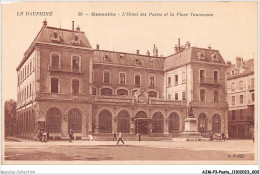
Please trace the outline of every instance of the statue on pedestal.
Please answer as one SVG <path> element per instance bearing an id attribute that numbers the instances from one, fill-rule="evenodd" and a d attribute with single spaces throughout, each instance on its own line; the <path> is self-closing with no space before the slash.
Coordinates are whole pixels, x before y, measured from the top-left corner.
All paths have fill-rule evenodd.
<path id="1" fill-rule="evenodd" d="M 189 103 L 188 110 L 188 117 L 191 118 L 195 118 L 194 114 L 193 113 L 193 108 L 191 104 L 192 103 Z"/>

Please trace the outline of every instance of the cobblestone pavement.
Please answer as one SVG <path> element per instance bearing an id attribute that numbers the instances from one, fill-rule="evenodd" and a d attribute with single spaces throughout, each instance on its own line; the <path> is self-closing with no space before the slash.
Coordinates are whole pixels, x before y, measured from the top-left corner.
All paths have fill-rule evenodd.
<path id="1" fill-rule="evenodd" d="M 11 138 L 5 140 L 5 160 L 24 160 L 33 161 L 37 160 L 68 161 L 72 160 L 79 161 L 100 161 L 108 160 L 112 161 L 125 160 L 147 160 L 156 161 L 161 160 L 170 161 L 181 161 L 212 160 L 216 161 L 223 160 L 241 161 L 248 160 L 254 160 L 254 143 L 250 140 L 228 140 L 224 142 L 220 141 L 190 142 L 157 141 L 127 141 L 123 146 L 122 143 L 116 146 L 116 142 L 110 141 L 74 141 L 70 143 L 67 141 L 51 141 L 44 143 L 22 139 L 15 139 Z"/>

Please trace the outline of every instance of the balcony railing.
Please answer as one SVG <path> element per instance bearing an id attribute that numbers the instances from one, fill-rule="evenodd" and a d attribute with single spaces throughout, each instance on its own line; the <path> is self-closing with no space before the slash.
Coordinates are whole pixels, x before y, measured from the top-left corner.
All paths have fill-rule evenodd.
<path id="1" fill-rule="evenodd" d="M 208 78 L 200 78 L 199 80 L 199 84 L 204 85 L 217 85 L 218 86 L 224 83 L 224 81 L 220 79 Z"/>
<path id="2" fill-rule="evenodd" d="M 36 94 L 36 99 L 56 99 L 71 100 L 73 99 L 88 100 L 93 97 L 82 94 L 78 94 L 62 93 L 55 93 L 43 92 L 39 92 L 37 93 Z"/>
<path id="3" fill-rule="evenodd" d="M 209 102 L 197 101 L 193 101 L 192 104 L 194 106 L 198 106 L 213 107 L 224 108 L 228 107 L 228 103 L 224 102 Z"/>
<path id="4" fill-rule="evenodd" d="M 48 67 L 48 71 L 52 72 L 56 72 L 71 73 L 75 73 L 79 74 L 83 73 L 78 66 L 71 67 L 73 66 L 69 65 L 50 65 L 49 63 Z"/>

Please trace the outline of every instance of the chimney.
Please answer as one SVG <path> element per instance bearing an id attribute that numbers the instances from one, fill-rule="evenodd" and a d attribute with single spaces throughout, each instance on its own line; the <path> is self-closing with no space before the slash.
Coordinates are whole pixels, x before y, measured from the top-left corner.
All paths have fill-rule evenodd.
<path id="1" fill-rule="evenodd" d="M 174 49 L 176 54 L 177 52 L 178 54 L 178 45 L 175 45 Z"/>
<path id="2" fill-rule="evenodd" d="M 74 32 L 74 21 L 72 21 L 72 29 Z"/>
<path id="3" fill-rule="evenodd" d="M 227 61 L 227 64 L 230 65 L 231 65 L 231 61 Z"/>
<path id="4" fill-rule="evenodd" d="M 209 44 L 208 48 L 210 51 L 211 47 L 210 44 Z"/>
<path id="5" fill-rule="evenodd" d="M 243 58 L 241 57 L 236 57 L 236 63 L 237 67 L 241 67 L 243 62 Z"/>
<path id="6" fill-rule="evenodd" d="M 79 24 L 76 29 L 77 32 L 80 32 L 80 29 Z"/>
<path id="7" fill-rule="evenodd" d="M 136 54 L 139 55 L 139 50 L 136 50 Z"/>
<path id="8" fill-rule="evenodd" d="M 180 38 L 178 38 L 178 52 L 180 52 L 181 45 L 180 44 Z"/>
<path id="9" fill-rule="evenodd" d="M 155 52 L 155 56 L 158 57 L 158 49 L 156 48 Z"/>
<path id="10" fill-rule="evenodd" d="M 190 44 L 188 40 L 185 45 L 185 49 L 186 49 L 190 48 Z"/>
<path id="11" fill-rule="evenodd" d="M 43 22 L 43 27 L 47 27 L 47 23 L 46 18 Z"/>
<path id="12" fill-rule="evenodd" d="M 96 45 L 96 50 L 99 50 L 99 44 Z"/>
<path id="13" fill-rule="evenodd" d="M 150 56 L 150 53 L 148 49 L 146 54 L 149 56 Z"/>

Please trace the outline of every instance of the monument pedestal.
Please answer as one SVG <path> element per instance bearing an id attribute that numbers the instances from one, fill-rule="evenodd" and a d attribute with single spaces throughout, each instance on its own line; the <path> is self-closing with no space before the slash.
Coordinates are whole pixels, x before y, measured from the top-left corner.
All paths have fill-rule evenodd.
<path id="1" fill-rule="evenodd" d="M 184 132 L 182 132 L 178 138 L 172 138 L 173 141 L 208 141 L 211 139 L 209 138 L 202 137 L 200 132 L 198 132 L 198 129 L 197 120 L 198 119 L 189 117 L 184 120 L 185 125 L 184 125 L 185 127 Z"/>

